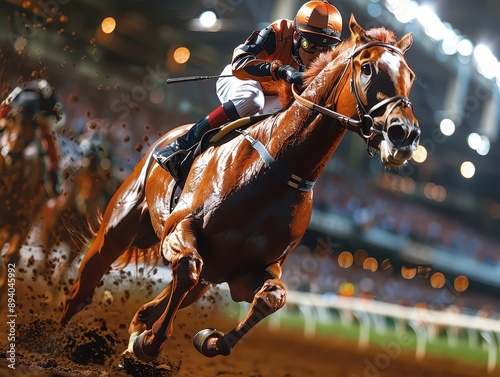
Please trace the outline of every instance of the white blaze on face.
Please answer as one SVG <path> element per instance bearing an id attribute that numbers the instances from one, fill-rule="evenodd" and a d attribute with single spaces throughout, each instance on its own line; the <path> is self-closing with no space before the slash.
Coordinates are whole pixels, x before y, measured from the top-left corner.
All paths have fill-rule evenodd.
<path id="1" fill-rule="evenodd" d="M 399 56 L 388 51 L 385 51 L 382 55 L 380 61 L 386 64 L 390 72 L 394 72 L 395 73 L 399 72 L 400 64 L 401 64 L 401 60 Z"/>

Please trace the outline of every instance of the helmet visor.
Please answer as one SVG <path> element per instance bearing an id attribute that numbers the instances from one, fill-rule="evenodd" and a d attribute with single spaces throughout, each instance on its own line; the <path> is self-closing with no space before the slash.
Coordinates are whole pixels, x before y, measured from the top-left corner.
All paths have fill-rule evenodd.
<path id="1" fill-rule="evenodd" d="M 314 38 L 314 36 L 309 33 L 303 33 L 297 30 L 297 32 L 301 38 L 300 45 L 302 49 L 308 53 L 312 54 L 320 52 L 328 51 L 330 49 L 334 48 L 340 41 L 332 38 L 327 43 L 321 42 L 323 43 L 318 43 L 319 38 Z"/>

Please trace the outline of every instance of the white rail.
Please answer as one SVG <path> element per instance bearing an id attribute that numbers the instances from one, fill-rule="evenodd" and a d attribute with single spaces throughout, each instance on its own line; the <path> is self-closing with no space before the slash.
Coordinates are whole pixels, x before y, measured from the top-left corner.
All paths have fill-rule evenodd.
<path id="1" fill-rule="evenodd" d="M 427 341 L 436 336 L 437 327 L 445 329 L 450 347 L 457 343 L 457 330 L 464 330 L 469 335 L 469 347 L 480 346 L 479 339 L 483 339 L 487 354 L 487 369 L 489 373 L 493 372 L 497 366 L 498 346 L 500 338 L 500 321 L 492 319 L 458 313 L 404 306 L 372 300 L 301 292 L 295 291 L 289 291 L 287 297 L 287 305 L 281 310 L 273 314 L 269 319 L 269 326 L 274 329 L 278 329 L 281 325 L 281 318 L 286 312 L 287 308 L 297 307 L 304 318 L 304 337 L 315 337 L 318 323 L 324 323 L 332 320 L 331 308 L 339 312 L 341 321 L 350 321 L 350 318 L 356 318 L 360 328 L 358 342 L 360 348 L 365 348 L 369 345 L 371 328 L 381 331 L 387 324 L 387 319 L 394 319 L 396 324 L 400 324 L 398 339 L 400 347 L 409 346 L 409 338 L 405 336 L 407 327 L 412 328 L 416 336 L 416 346 L 415 355 L 417 359 L 423 358 L 426 353 Z M 241 302 L 239 315 L 246 313 L 249 304 Z M 228 289 L 223 287 L 222 291 Z"/>

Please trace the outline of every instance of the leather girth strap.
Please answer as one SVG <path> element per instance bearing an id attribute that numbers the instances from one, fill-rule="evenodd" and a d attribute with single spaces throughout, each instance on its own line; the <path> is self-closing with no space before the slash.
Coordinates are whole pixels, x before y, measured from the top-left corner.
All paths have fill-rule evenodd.
<path id="1" fill-rule="evenodd" d="M 244 130 L 238 130 L 259 154 L 261 158 L 265 164 L 276 177 L 291 187 L 296 189 L 300 191 L 306 192 L 311 191 L 315 183 L 311 181 L 306 180 L 296 175 L 291 173 L 285 168 L 276 161 L 269 153 L 263 144 L 259 141 L 254 138 L 250 135 Z"/>

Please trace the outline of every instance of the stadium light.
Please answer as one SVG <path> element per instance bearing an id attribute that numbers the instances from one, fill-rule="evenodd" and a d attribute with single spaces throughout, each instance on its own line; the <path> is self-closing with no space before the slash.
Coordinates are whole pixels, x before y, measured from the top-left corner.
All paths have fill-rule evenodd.
<path id="1" fill-rule="evenodd" d="M 497 76 L 500 65 L 497 59 L 491 51 L 487 46 L 483 44 L 478 44 L 474 49 L 474 57 L 477 64 L 477 68 L 479 73 L 480 73 L 485 77 L 489 79 L 493 79 Z"/>
<path id="2" fill-rule="evenodd" d="M 385 0 L 385 6 L 387 10 L 394 14 L 395 18 L 402 23 L 411 23 L 416 19 L 421 25 L 424 32 L 428 36 L 435 42 L 442 42 L 441 47 L 441 52 L 447 55 L 455 55 L 458 51 L 458 60 L 465 64 L 470 60 L 467 58 L 473 54 L 476 61 L 476 67 L 478 72 L 488 79 L 495 80 L 500 92 L 500 63 L 488 47 L 482 44 L 474 46 L 472 42 L 455 31 L 451 25 L 444 23 L 430 6 L 426 4 L 420 6 L 415 0 Z M 369 14 L 373 15 L 373 4 L 370 2 L 368 9 Z M 371 0 L 376 4 L 379 0 Z"/>
<path id="3" fill-rule="evenodd" d="M 461 38 L 463 39 L 460 39 L 457 45 L 457 50 L 459 54 L 465 57 L 471 56 L 474 50 L 474 46 L 470 40 L 465 38 Z"/>

